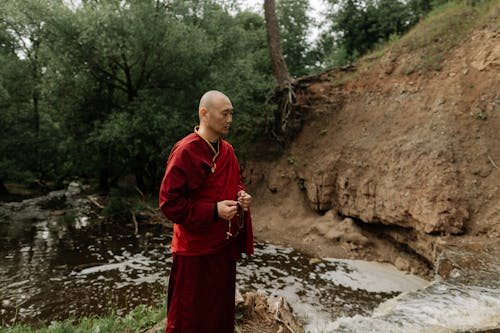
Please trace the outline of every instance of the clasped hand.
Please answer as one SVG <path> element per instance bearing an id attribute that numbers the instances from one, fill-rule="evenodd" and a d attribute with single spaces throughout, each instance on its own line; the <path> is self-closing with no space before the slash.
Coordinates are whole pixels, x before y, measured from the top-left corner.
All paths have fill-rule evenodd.
<path id="1" fill-rule="evenodd" d="M 243 209 L 244 211 L 248 211 L 251 203 L 252 198 L 249 194 L 242 190 L 238 192 L 237 197 L 237 201 L 231 200 L 224 200 L 217 203 L 217 212 L 219 217 L 223 219 L 229 220 L 233 218 L 237 214 L 238 206 L 239 204 Z"/>

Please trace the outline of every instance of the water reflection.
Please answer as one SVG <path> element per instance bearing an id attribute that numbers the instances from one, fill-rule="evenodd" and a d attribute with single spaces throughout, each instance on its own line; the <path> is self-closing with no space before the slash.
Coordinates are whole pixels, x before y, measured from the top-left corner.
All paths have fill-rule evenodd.
<path id="1" fill-rule="evenodd" d="M 85 199 L 72 196 L 66 191 L 58 191 L 43 197 L 16 203 L 0 204 L 0 322 L 7 325 L 17 322 L 41 324 L 54 320 L 105 314 L 115 310 L 120 316 L 140 304 L 159 305 L 164 303 L 167 278 L 171 261 L 169 250 L 170 238 L 169 231 L 160 226 L 141 226 L 139 235 L 133 235 L 133 226 L 104 223 L 92 214 Z M 295 250 L 257 242 L 255 256 L 243 259 L 239 265 L 237 280 L 241 291 L 265 290 L 269 296 L 284 296 L 296 311 L 307 323 L 306 329 L 311 332 L 471 332 L 500 326 L 500 247 L 495 243 L 478 250 L 451 249 L 443 253 L 440 263 L 453 267 L 446 281 L 436 280 L 427 286 L 425 281 L 397 271 L 391 266 L 359 261 L 311 258 Z M 56 211 L 43 208 L 46 200 L 64 205 Z"/>
<path id="2" fill-rule="evenodd" d="M 158 225 L 141 227 L 139 235 L 133 235 L 133 226 L 110 224 L 89 217 L 91 213 L 85 200 L 79 199 L 78 204 L 72 203 L 65 207 L 66 215 L 56 214 L 41 209 L 36 198 L 33 202 L 0 205 L 0 321 L 8 325 L 18 321 L 39 324 L 55 320 L 105 314 L 114 311 L 120 315 L 126 313 L 139 304 L 159 305 L 164 303 L 167 278 L 171 261 L 169 246 L 171 240 L 168 230 Z M 265 290 L 268 294 L 285 296 L 299 314 L 308 321 L 310 328 L 323 326 L 339 317 L 370 313 L 380 302 L 399 293 L 403 288 L 369 289 L 374 280 L 366 279 L 367 272 L 376 272 L 374 267 L 367 268 L 356 262 L 333 260 L 316 260 L 294 250 L 258 242 L 255 256 L 243 259 L 239 265 L 237 280 L 241 291 Z M 400 272 L 386 272 L 386 277 L 391 276 L 406 279 Z"/>
<path id="3" fill-rule="evenodd" d="M 109 225 L 93 226 L 82 229 L 69 229 L 65 232 L 53 230 L 37 223 L 31 240 L 24 239 L 11 242 L 12 247 L 0 250 L 0 292 L 2 303 L 0 310 L 0 318 L 7 323 L 17 321 L 37 323 L 41 321 L 48 322 L 52 320 L 107 313 L 114 310 L 120 315 L 140 304 L 156 304 L 162 302 L 161 296 L 164 292 L 168 261 L 166 248 L 169 238 L 160 230 L 153 230 L 160 236 L 152 237 L 145 234 L 138 238 L 130 234 L 130 228 Z"/>

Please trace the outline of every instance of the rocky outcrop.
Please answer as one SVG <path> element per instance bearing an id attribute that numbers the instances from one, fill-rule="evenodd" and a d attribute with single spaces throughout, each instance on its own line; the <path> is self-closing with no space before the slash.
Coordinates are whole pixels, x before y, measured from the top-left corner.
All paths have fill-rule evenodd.
<path id="1" fill-rule="evenodd" d="M 384 148 L 380 150 L 362 151 L 346 160 L 335 159 L 327 165 L 315 166 L 313 170 L 306 168 L 298 171 L 298 177 L 303 180 L 305 191 L 312 208 L 318 212 L 322 212 L 333 209 L 342 215 L 357 218 L 368 223 L 373 222 L 412 228 L 427 233 L 447 233 L 454 234 L 461 233 L 469 216 L 467 204 L 463 198 L 457 171 L 453 166 L 451 153 L 444 151 L 429 151 L 414 145 L 417 147 L 403 147 L 397 150 Z"/>
<path id="2" fill-rule="evenodd" d="M 273 162 L 257 162 L 245 169 L 246 179 L 254 191 L 266 201 L 260 203 L 269 210 L 276 206 L 278 212 L 271 223 L 255 221 L 256 227 L 264 233 L 273 228 L 293 228 L 291 221 L 310 220 L 314 226 L 301 234 L 304 238 L 297 241 L 312 240 L 311 245 L 319 240 L 310 235 L 319 235 L 332 244 L 351 235 L 354 229 L 365 226 L 375 234 L 425 258 L 430 264 L 435 262 L 441 237 L 455 236 L 478 237 L 484 234 L 497 239 L 500 235 L 500 186 L 500 100 L 499 33 L 491 26 L 486 26 L 472 34 L 442 62 L 441 70 L 424 74 L 403 69 L 410 64 L 414 65 L 424 56 L 389 52 L 378 60 L 360 67 L 352 78 L 344 83 L 341 72 L 335 71 L 298 82 L 297 100 L 304 112 L 305 126 L 281 158 Z M 306 199 L 306 209 L 291 189 L 298 189 Z M 288 207 L 283 198 L 292 194 L 295 201 Z M 361 249 L 371 243 L 356 236 Z M 357 224 L 346 223 L 336 216 L 352 218 Z M 333 216 L 324 224 L 321 216 L 327 212 Z M 304 209 L 316 212 L 316 218 L 311 217 Z M 398 260 L 401 267 L 407 266 L 405 260 Z M 265 195 L 262 188 L 273 195 Z"/>

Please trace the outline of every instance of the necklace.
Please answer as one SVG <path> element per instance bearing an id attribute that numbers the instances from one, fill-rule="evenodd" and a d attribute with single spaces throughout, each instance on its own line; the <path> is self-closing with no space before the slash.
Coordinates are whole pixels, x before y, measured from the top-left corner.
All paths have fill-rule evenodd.
<path id="1" fill-rule="evenodd" d="M 200 134 L 198 130 L 199 130 L 199 126 L 198 125 L 194 127 L 194 132 L 204 140 L 208 145 L 211 149 L 213 151 L 214 155 L 212 159 L 213 165 L 211 168 L 211 172 L 214 173 L 215 173 L 216 168 L 216 164 L 215 161 L 219 154 L 220 150 L 220 138 L 217 139 L 217 150 L 214 148 L 211 142 Z"/>

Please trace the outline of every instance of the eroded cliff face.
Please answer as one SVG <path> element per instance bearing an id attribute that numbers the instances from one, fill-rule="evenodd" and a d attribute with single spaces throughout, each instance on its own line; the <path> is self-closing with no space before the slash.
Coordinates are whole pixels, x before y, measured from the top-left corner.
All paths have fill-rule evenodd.
<path id="1" fill-rule="evenodd" d="M 389 52 L 379 59 L 367 59 L 361 68 L 355 69 L 354 78 L 343 84 L 339 83 L 346 74 L 337 70 L 299 81 L 297 93 L 297 106 L 304 114 L 305 126 L 286 153 L 279 159 L 272 162 L 249 162 L 245 169 L 245 178 L 255 197 L 254 212 L 257 238 L 281 238 L 286 243 L 323 254 L 350 257 L 368 257 L 397 262 L 401 269 L 413 266 L 413 259 L 418 256 L 432 265 L 441 245 L 453 243 L 455 239 L 467 237 L 497 242 L 500 234 L 500 33 L 494 24 L 472 33 L 462 45 L 451 51 L 439 71 L 408 74 L 408 67 L 418 55 Z M 402 248 L 411 256 L 401 256 Z M 318 247 L 334 249 L 322 251 Z"/>

